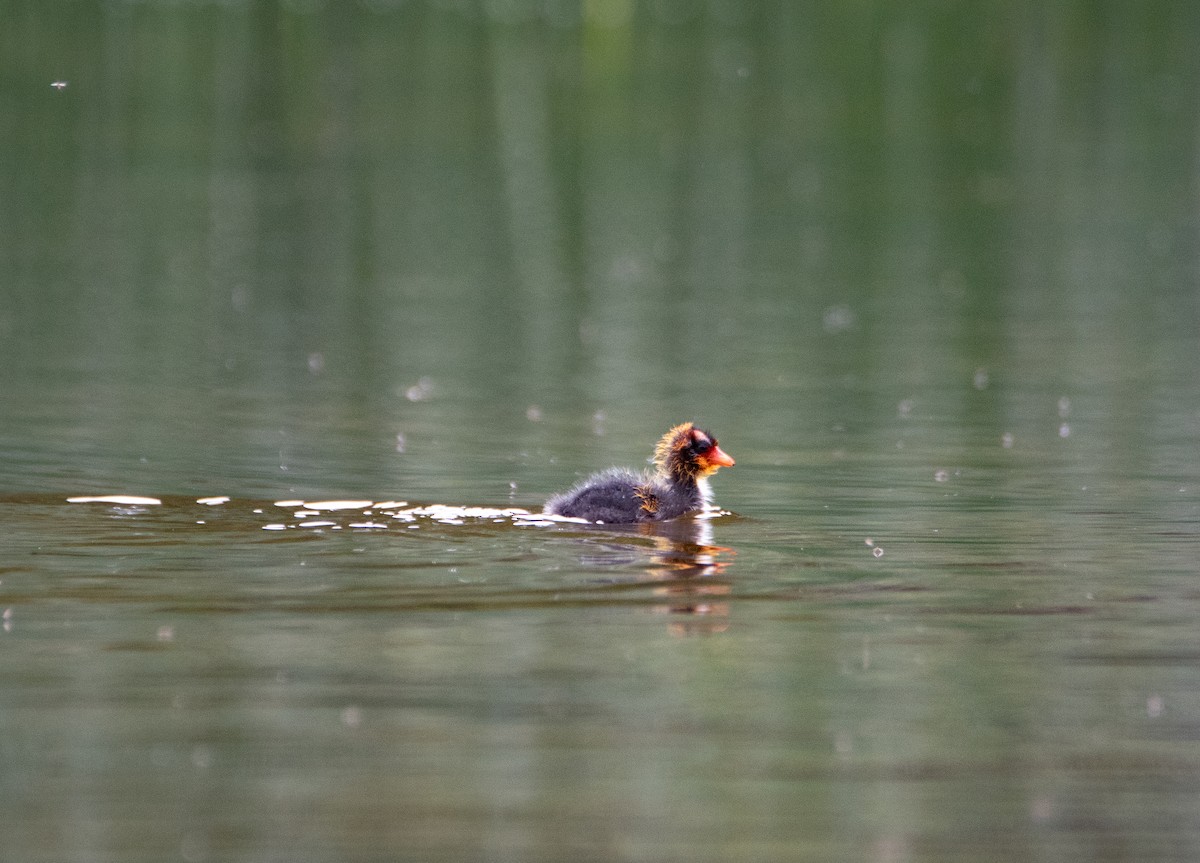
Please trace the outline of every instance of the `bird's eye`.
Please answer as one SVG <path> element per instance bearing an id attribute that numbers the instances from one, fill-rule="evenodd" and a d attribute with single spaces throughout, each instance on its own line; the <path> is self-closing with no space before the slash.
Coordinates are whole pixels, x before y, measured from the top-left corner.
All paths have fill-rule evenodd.
<path id="1" fill-rule="evenodd" d="M 712 448 L 713 444 L 707 439 L 702 439 L 694 441 L 694 450 L 698 453 L 702 454 L 707 452 Z"/>

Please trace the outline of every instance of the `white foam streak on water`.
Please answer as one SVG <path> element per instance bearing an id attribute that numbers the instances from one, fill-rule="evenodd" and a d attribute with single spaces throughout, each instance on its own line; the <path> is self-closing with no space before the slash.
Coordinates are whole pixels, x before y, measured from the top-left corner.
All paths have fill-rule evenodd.
<path id="1" fill-rule="evenodd" d="M 79 496 L 67 498 L 67 503 L 106 503 L 122 505 L 161 505 L 162 501 L 156 498 L 128 495 L 105 495 L 101 496 Z"/>
<path id="2" fill-rule="evenodd" d="M 319 518 L 322 514 L 356 509 L 368 517 L 386 515 L 395 521 L 410 523 L 420 520 L 431 520 L 442 524 L 461 525 L 473 521 L 487 520 L 496 523 L 510 521 L 517 527 L 544 527 L 556 524 L 589 524 L 586 519 L 547 514 L 516 507 L 495 507 L 437 504 L 409 506 L 406 501 L 336 500 L 307 501 L 298 499 L 274 501 L 276 507 L 294 510 L 293 517 L 298 521 L 290 527 L 343 527 L 336 522 Z M 142 505 L 162 505 L 162 499 L 142 496 L 114 494 L 95 496 L 74 496 L 66 499 L 70 503 L 102 503 L 131 506 Z M 196 504 L 214 506 L 229 503 L 232 499 L 226 495 L 197 498 Z M 727 515 L 726 511 L 707 506 L 696 518 L 705 520 Z M 386 528 L 386 523 L 366 521 L 348 524 L 352 528 Z M 264 530 L 286 530 L 290 525 L 273 522 L 263 526 Z"/>
<path id="3" fill-rule="evenodd" d="M 556 524 L 588 524 L 585 519 L 551 515 L 514 507 L 496 507 L 432 504 L 409 507 L 405 501 L 388 501 L 377 503 L 369 501 L 310 501 L 290 500 L 276 502 L 276 506 L 295 508 L 294 518 L 305 519 L 291 525 L 276 523 L 265 524 L 263 530 L 279 530 L 291 527 L 313 528 L 318 527 L 341 527 L 336 522 L 325 520 L 309 520 L 323 512 L 354 509 L 362 510 L 364 515 L 368 516 L 386 513 L 393 521 L 405 523 L 415 527 L 417 521 L 432 521 L 440 524 L 459 525 L 480 521 L 495 523 L 511 522 L 514 526 L 529 527 L 547 527 Z M 390 525 L 377 521 L 352 522 L 345 526 L 357 529 L 382 529 Z"/>

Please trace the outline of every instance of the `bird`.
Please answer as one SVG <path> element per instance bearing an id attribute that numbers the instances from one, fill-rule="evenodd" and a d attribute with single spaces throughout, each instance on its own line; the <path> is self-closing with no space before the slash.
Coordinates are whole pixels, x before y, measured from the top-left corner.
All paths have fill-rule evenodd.
<path id="1" fill-rule="evenodd" d="M 626 524 L 667 521 L 709 506 L 711 494 L 707 479 L 720 468 L 734 466 L 735 460 L 723 451 L 714 436 L 687 421 L 670 429 L 657 443 L 653 458 L 655 470 L 641 473 L 625 468 L 613 468 L 594 474 L 567 491 L 552 496 L 543 507 L 546 514 L 578 518 L 605 524 Z"/>

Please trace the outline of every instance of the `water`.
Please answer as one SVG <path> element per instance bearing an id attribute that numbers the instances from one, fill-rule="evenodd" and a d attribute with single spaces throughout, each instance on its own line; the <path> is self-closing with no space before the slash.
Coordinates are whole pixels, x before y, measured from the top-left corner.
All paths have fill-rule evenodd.
<path id="1" fill-rule="evenodd" d="M 0 818 L 5 856 L 23 860 L 750 860 L 999 861 L 1192 860 L 1200 856 L 1196 567 L 1200 426 L 1195 179 L 1198 19 L 1191 6 L 917 9 L 763 4 L 410 2 L 337 7 L 86 3 L 11 16 L 4 33 L 0 245 L 0 548 Z M 720 515 L 650 528 L 602 528 L 528 518 L 549 495 L 608 465 L 640 466 L 668 426 L 698 420 L 738 462 L 713 479 Z"/>
<path id="2" fill-rule="evenodd" d="M 1114 840 L 1133 858 L 1182 859 L 1195 852 L 1196 716 L 1194 628 L 1198 604 L 1189 534 L 1197 494 L 1149 478 L 1047 500 L 1044 470 L 982 467 L 877 484 L 878 468 L 842 464 L 834 470 L 784 466 L 775 482 L 808 486 L 812 501 L 786 515 L 725 516 L 645 531 L 520 524 L 497 508 L 387 518 L 410 507 L 331 509 L 309 518 L 268 501 L 165 499 L 158 505 L 72 503 L 43 494 L 4 500 L 11 545 L 2 582 L 9 661 L 4 714 L 10 844 L 34 857 L 335 858 L 383 847 L 399 858 L 639 859 L 726 858 L 1010 859 L 1021 852 L 1115 859 Z M 740 464 L 717 479 L 732 489 L 741 479 Z"/>

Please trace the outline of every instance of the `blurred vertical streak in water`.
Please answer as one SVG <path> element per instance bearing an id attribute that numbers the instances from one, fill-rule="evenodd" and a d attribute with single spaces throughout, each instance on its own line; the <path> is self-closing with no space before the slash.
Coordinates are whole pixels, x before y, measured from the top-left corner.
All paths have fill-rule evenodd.
<path id="1" fill-rule="evenodd" d="M 549 102 L 550 71 L 544 38 L 525 24 L 492 25 L 489 42 L 496 145 L 504 197 L 506 229 L 525 347 L 542 362 L 562 364 L 570 340 L 564 331 L 566 299 L 573 290 L 564 261 L 563 206 L 556 188 L 552 138 L 555 134 Z"/>

